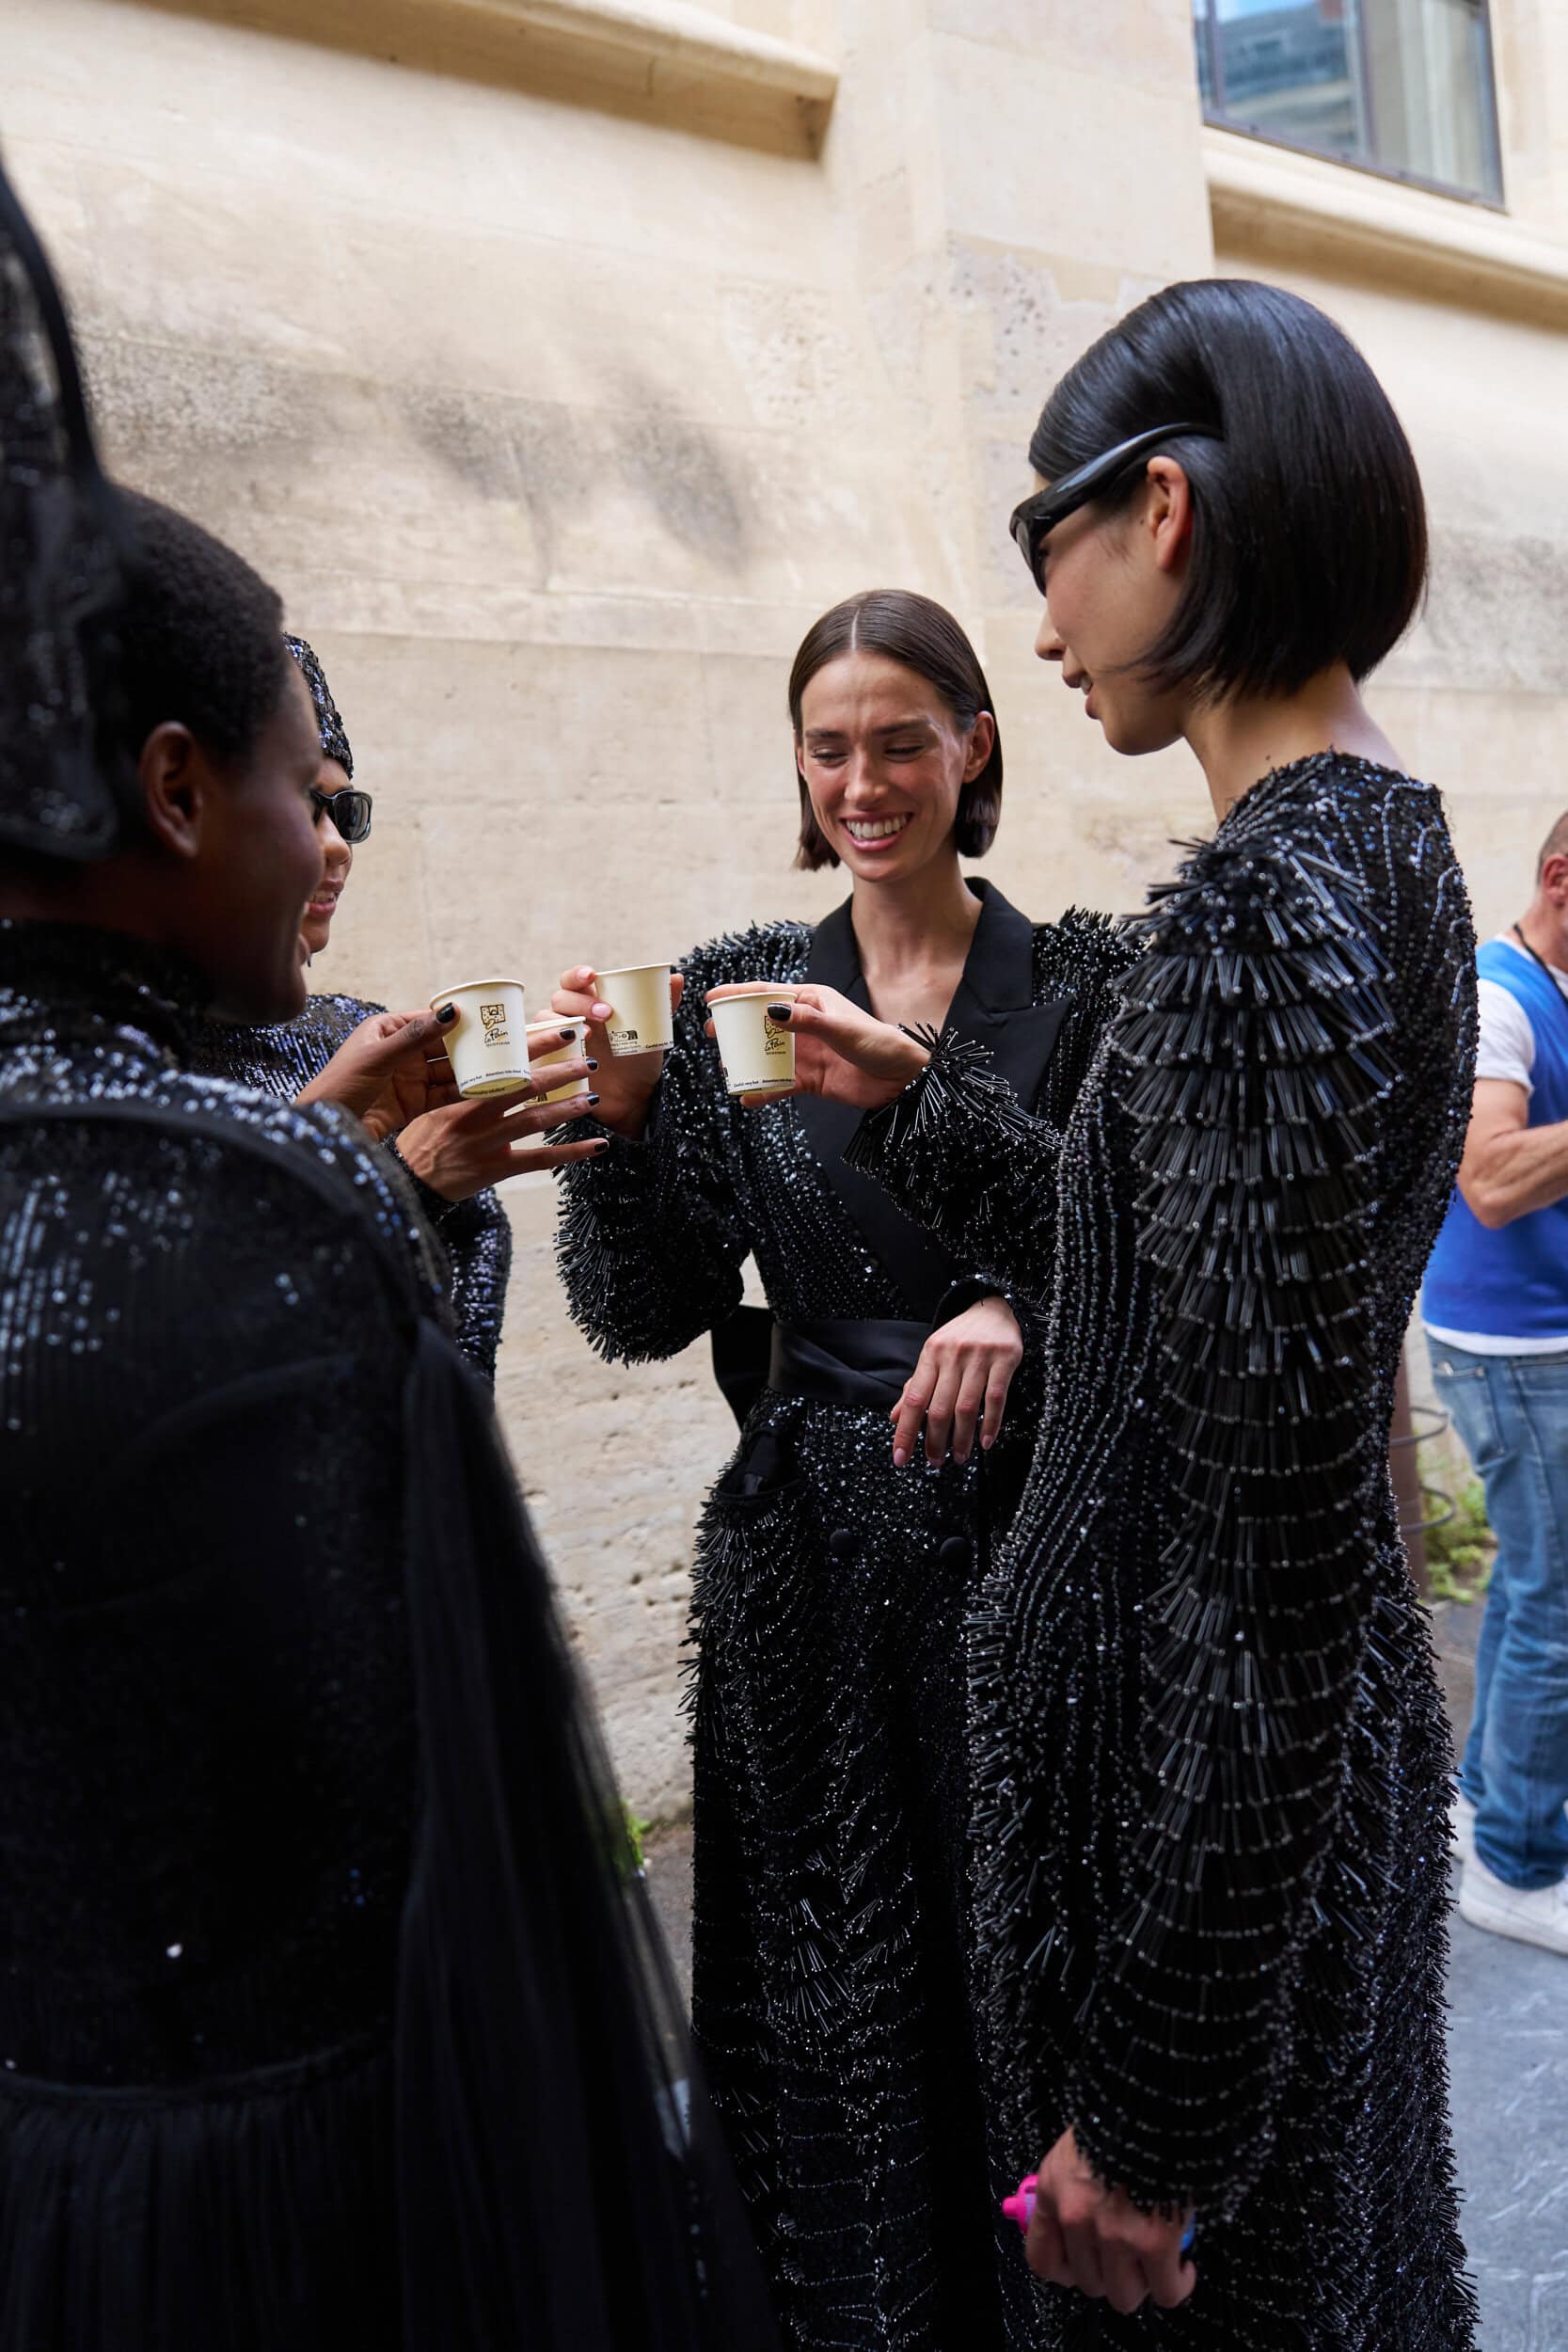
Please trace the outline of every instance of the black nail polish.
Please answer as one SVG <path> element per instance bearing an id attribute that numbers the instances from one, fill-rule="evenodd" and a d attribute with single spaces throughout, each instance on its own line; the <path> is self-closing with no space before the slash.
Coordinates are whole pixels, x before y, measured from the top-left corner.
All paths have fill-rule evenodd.
<path id="1" fill-rule="evenodd" d="M 586 1098 L 587 1104 L 591 1107 L 597 1104 L 601 1099 L 598 1093 L 590 1093 Z"/>
<path id="2" fill-rule="evenodd" d="M 594 1147 L 595 1153 L 605 1153 L 610 1148 L 609 1138 L 603 1138 L 596 1141 Z"/>
<path id="3" fill-rule="evenodd" d="M 768 1018 L 778 1025 L 788 1025 L 792 1009 L 787 1003 L 769 1004 L 766 1009 Z"/>
<path id="4" fill-rule="evenodd" d="M 599 1065 L 597 1058 L 589 1057 L 586 1062 L 587 1069 L 591 1072 L 596 1071 Z"/>
<path id="5" fill-rule="evenodd" d="M 455 1021 L 457 1016 L 457 1009 L 454 1004 L 449 1004 L 439 1009 L 437 1016 L 438 1022 L 444 1025 L 449 1025 Z"/>

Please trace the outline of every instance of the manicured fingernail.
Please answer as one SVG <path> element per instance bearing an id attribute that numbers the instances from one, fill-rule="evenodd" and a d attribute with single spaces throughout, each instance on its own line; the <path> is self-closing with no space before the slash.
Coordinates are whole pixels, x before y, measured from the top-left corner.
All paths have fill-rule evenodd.
<path id="1" fill-rule="evenodd" d="M 599 1065 L 597 1058 L 590 1057 L 586 1061 L 586 1066 L 589 1072 L 596 1071 Z"/>
<path id="2" fill-rule="evenodd" d="M 894 1450 L 894 1457 L 895 1465 L 901 1468 L 907 1466 L 909 1457 L 906 1450 L 896 1446 Z"/>
<path id="3" fill-rule="evenodd" d="M 614 1009 L 607 1003 L 595 1002 L 591 1009 L 591 1017 L 601 1024 L 610 1018 Z"/>
<path id="4" fill-rule="evenodd" d="M 767 1017 L 777 1025 L 786 1025 L 791 1018 L 792 1009 L 788 1003 L 770 1004 L 766 1008 Z"/>
<path id="5" fill-rule="evenodd" d="M 454 1004 L 449 1004 L 438 1009 L 437 1020 L 442 1025 L 449 1025 L 455 1021 L 457 1014 L 457 1009 Z"/>
<path id="6" fill-rule="evenodd" d="M 994 1445 L 995 1439 L 994 1434 L 988 1433 L 982 1436 L 981 1444 L 983 1450 L 989 1450 Z"/>
<path id="7" fill-rule="evenodd" d="M 609 1151 L 610 1143 L 608 1138 L 601 1138 L 594 1143 L 594 1152 L 601 1154 Z"/>
<path id="8" fill-rule="evenodd" d="M 598 1093 L 590 1093 L 586 1098 L 588 1105 L 592 1107 L 599 1103 L 600 1097 Z"/>

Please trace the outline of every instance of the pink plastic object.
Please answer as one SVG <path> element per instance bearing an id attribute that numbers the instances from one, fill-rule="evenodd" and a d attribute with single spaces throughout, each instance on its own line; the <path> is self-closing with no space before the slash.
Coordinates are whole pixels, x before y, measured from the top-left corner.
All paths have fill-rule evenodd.
<path id="1" fill-rule="evenodd" d="M 1028 2174 L 1021 2182 L 1017 2193 L 1003 2201 L 1002 2212 L 1016 2222 L 1022 2233 L 1027 2233 L 1032 2219 L 1035 2203 L 1037 2174 Z"/>

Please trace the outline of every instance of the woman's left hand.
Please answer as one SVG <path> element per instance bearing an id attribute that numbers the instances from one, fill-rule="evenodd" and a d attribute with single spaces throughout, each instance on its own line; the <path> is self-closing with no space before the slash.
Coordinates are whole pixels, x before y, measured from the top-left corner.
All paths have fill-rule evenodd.
<path id="1" fill-rule="evenodd" d="M 893 1443 L 895 1464 L 902 1468 L 912 1456 L 923 1421 L 927 1461 L 939 1464 L 949 1451 L 960 1465 L 969 1460 L 978 1422 L 982 1448 L 989 1450 L 1001 1431 L 1008 1391 L 1023 1354 L 1022 1328 L 1006 1301 L 993 1295 L 981 1300 L 939 1327 L 927 1339 L 917 1364 L 891 1418 L 895 1424 Z"/>
<path id="2" fill-rule="evenodd" d="M 753 1104 L 777 1101 L 789 1092 L 814 1094 L 870 1110 L 891 1103 L 928 1062 L 928 1052 L 901 1029 L 880 1020 L 832 988 L 810 984 L 799 988 L 792 999 L 767 1007 L 770 1018 L 795 1040 L 795 1081 L 793 1087 L 750 1097 Z"/>
<path id="3" fill-rule="evenodd" d="M 540 1097 L 590 1073 L 596 1065 L 590 1059 L 575 1058 L 543 1067 L 529 1087 L 503 1096 L 481 1096 L 431 1111 L 410 1122 L 398 1137 L 399 1153 L 416 1176 L 449 1201 L 464 1200 L 508 1179 L 527 1172 L 551 1172 L 578 1160 L 602 1154 L 609 1147 L 604 1137 L 551 1145 L 547 1131 L 578 1120 L 597 1104 L 597 1095 L 578 1096 L 559 1104 L 545 1103 Z M 553 1050 L 548 1038 L 539 1039 L 533 1051 L 546 1055 Z"/>
<path id="4" fill-rule="evenodd" d="M 457 1101 L 457 1091 L 444 1041 L 451 1025 L 429 1011 L 372 1014 L 356 1027 L 318 1074 L 295 1098 L 298 1103 L 332 1102 L 357 1116 L 377 1142 L 396 1135 L 412 1120 L 440 1104 Z"/>
<path id="5" fill-rule="evenodd" d="M 1132 2315 L 1148 2300 L 1168 2310 L 1185 2301 L 1198 2282 L 1196 2267 L 1181 2252 L 1186 2220 L 1145 2214 L 1119 2189 L 1109 2187 L 1093 2172 L 1069 2128 L 1042 2162 L 1036 2181 L 1035 2204 L 1025 2247 L 1029 2265 L 1040 2278 L 1110 2302 L 1118 2312 Z"/>

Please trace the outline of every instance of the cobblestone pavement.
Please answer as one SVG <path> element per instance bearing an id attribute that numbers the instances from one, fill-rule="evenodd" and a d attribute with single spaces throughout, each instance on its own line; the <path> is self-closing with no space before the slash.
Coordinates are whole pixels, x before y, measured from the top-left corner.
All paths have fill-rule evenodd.
<path id="1" fill-rule="evenodd" d="M 1450 2068 L 1462 2184 L 1465 2192 L 1465 2233 L 1482 2303 L 1481 2352 L 1568 2352 L 1568 1961 L 1474 1931 L 1452 1916 Z M 690 1831 L 685 1826 L 660 1832 L 649 1843 L 649 1881 L 686 1982 L 689 1972 Z M 1436 1629 L 1444 1689 L 1459 1734 L 1468 1725 L 1473 1684 L 1473 1650 L 1481 1609 L 1445 1605 L 1437 1611 Z"/>

